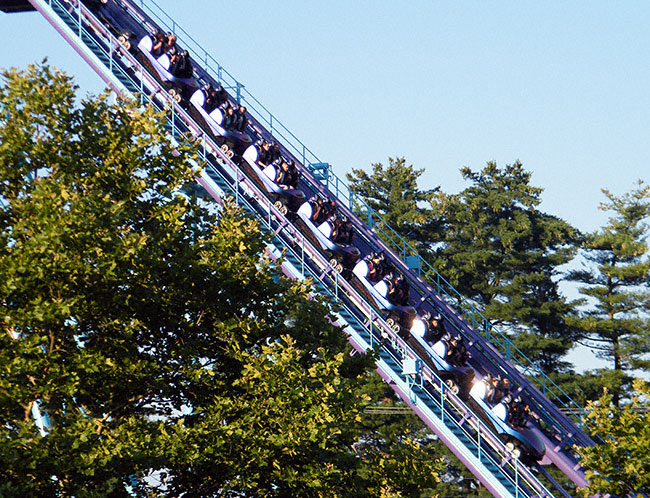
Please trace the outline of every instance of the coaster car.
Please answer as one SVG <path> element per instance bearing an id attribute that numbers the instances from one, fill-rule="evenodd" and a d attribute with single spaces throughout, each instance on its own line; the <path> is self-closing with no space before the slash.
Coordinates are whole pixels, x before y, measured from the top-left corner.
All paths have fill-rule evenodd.
<path id="1" fill-rule="evenodd" d="M 305 196 L 301 190 L 287 187 L 276 183 L 277 173 L 277 165 L 272 163 L 266 166 L 262 169 L 257 163 L 258 155 L 258 151 L 254 144 L 247 147 L 242 157 L 243 158 L 242 165 L 246 167 L 253 180 L 267 192 L 274 202 L 275 206 L 285 215 L 290 211 L 294 211 L 304 202 Z"/>
<path id="2" fill-rule="evenodd" d="M 470 393 L 471 397 L 487 416 L 498 434 L 504 439 L 506 446 L 515 458 L 520 458 L 526 464 L 531 464 L 543 460 L 546 450 L 546 446 L 533 429 L 528 427 L 529 423 L 528 418 L 513 413 L 522 409 L 516 407 L 521 405 L 521 400 L 514 399 L 508 394 L 494 398 L 490 378 L 479 378 L 474 380 Z"/>
<path id="3" fill-rule="evenodd" d="M 251 138 L 247 133 L 229 130 L 223 127 L 224 118 L 222 109 L 217 107 L 207 112 L 204 106 L 207 99 L 206 90 L 202 88 L 195 91 L 190 98 L 190 102 L 203 121 L 208 127 L 216 141 L 222 148 L 227 155 L 232 158 L 236 154 L 240 155 L 251 143 Z"/>
<path id="4" fill-rule="evenodd" d="M 303 203 L 298 210 L 297 214 L 309 231 L 312 236 L 317 242 L 319 247 L 327 254 L 330 259 L 330 264 L 339 273 L 345 269 L 353 266 L 360 256 L 359 249 L 349 244 L 344 244 L 338 243 L 333 240 L 336 228 L 335 224 L 336 218 L 335 212 L 325 217 L 324 221 L 315 220 L 315 205 L 311 198 L 310 201 Z"/>
<path id="5" fill-rule="evenodd" d="M 392 280 L 395 278 L 392 272 L 382 275 L 379 273 L 375 273 L 375 266 L 373 263 L 372 254 L 357 263 L 353 269 L 353 273 L 378 307 L 379 308 L 390 312 L 387 322 L 398 334 L 402 328 L 404 323 L 411 323 L 416 315 L 416 310 L 411 306 L 390 299 L 391 289 L 393 287 Z M 377 276 L 376 282 L 373 276 Z"/>
<path id="6" fill-rule="evenodd" d="M 473 369 L 467 364 L 468 354 L 455 354 L 462 345 L 458 344 L 459 339 L 448 336 L 441 338 L 432 344 L 425 340 L 422 332 L 421 319 L 418 315 L 413 322 L 407 342 L 419 355 L 421 359 L 427 363 L 450 388 L 454 393 L 460 395 L 463 399 L 467 399 L 475 373 Z"/>
<path id="7" fill-rule="evenodd" d="M 154 76 L 162 83 L 168 87 L 169 94 L 173 97 L 176 102 L 180 103 L 189 90 L 193 90 L 199 85 L 194 77 L 188 78 L 179 78 L 170 72 L 171 64 L 169 53 L 164 53 L 156 58 L 152 53 L 154 43 L 154 39 L 151 35 L 147 35 L 142 38 L 138 44 L 138 48 L 140 52 L 144 57 L 144 62 L 152 71 Z"/>

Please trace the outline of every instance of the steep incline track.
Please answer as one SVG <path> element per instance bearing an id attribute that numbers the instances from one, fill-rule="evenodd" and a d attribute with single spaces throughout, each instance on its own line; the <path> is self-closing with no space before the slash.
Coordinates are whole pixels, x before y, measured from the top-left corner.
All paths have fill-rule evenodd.
<path id="1" fill-rule="evenodd" d="M 204 192 L 219 203 L 228 195 L 258 218 L 272 239 L 267 251 L 275 258 L 284 254 L 283 270 L 293 278 L 312 278 L 319 292 L 332 296 L 340 305 L 338 320 L 357 352 L 379 347 L 378 372 L 413 410 L 441 439 L 495 496 L 567 496 L 560 487 L 551 492 L 538 478 L 538 473 L 520 461 L 486 423 L 481 409 L 457 396 L 419 354 L 397 334 L 387 316 L 354 283 L 354 276 L 338 273 L 317 243 L 292 216 L 287 217 L 240 161 L 234 162 L 212 137 L 205 125 L 184 105 L 179 105 L 150 68 L 145 66 L 134 47 L 126 48 L 123 33 L 127 31 L 135 35 L 132 45 L 155 28 L 176 33 L 180 45 L 189 49 L 194 65 L 195 74 L 200 83 L 222 84 L 234 101 L 246 104 L 249 109 L 252 134 L 273 138 L 282 144 L 282 153 L 294 159 L 299 167 L 301 188 L 312 195 L 319 195 L 336 200 L 337 209 L 353 221 L 359 250 L 365 255 L 370 251 L 382 251 L 410 284 L 410 303 L 419 310 L 434 310 L 444 315 L 448 323 L 471 344 L 472 367 L 483 374 L 501 375 L 510 379 L 520 394 L 531 406 L 535 420 L 534 425 L 546 443 L 546 463 L 552 462 L 579 486 L 585 485 L 584 477 L 572 453 L 572 445 L 590 445 L 594 442 L 545 395 L 571 400 L 543 376 L 532 370 L 529 362 L 513 348 L 507 338 L 492 330 L 486 320 L 445 281 L 416 256 L 406 244 L 395 237 L 369 208 L 352 195 L 345 185 L 290 132 L 152 1 L 109 0 L 107 5 L 95 0 L 82 4 L 60 0 L 29 0 L 31 5 L 42 14 L 114 91 L 137 98 L 167 111 L 169 132 L 180 141 L 192 134 L 207 165 L 196 179 Z M 7 0 L 0 0 L 0 9 L 9 7 Z"/>

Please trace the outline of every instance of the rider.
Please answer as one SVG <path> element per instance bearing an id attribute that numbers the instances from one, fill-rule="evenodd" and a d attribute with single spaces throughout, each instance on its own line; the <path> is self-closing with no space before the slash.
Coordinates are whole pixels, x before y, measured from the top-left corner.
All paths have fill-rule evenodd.
<path id="1" fill-rule="evenodd" d="M 170 58 L 170 67 L 169 72 L 179 78 L 191 78 L 193 75 L 193 69 L 189 54 L 187 50 L 181 51 L 176 50 L 171 53 Z"/>
<path id="2" fill-rule="evenodd" d="M 258 152 L 256 163 L 259 167 L 263 169 L 267 167 L 272 161 L 271 156 L 271 147 L 269 142 L 265 139 L 262 139 L 254 145 Z"/>
<path id="3" fill-rule="evenodd" d="M 469 352 L 468 352 L 463 339 L 460 335 L 452 336 L 448 341 L 448 347 L 446 357 L 445 359 L 448 364 L 458 367 L 462 367 L 466 365 L 469 358 Z"/>
<path id="4" fill-rule="evenodd" d="M 390 271 L 390 267 L 389 263 L 385 259 L 385 254 L 381 253 L 372 252 L 367 258 L 369 268 L 367 276 L 368 281 L 372 283 L 378 282 Z"/>
<path id="5" fill-rule="evenodd" d="M 353 227 L 354 227 L 352 220 L 347 220 L 344 224 L 343 234 L 339 243 L 346 245 L 350 245 L 354 239 L 355 235 Z"/>
<path id="6" fill-rule="evenodd" d="M 427 328 L 424 336 L 424 340 L 431 345 L 437 343 L 441 338 L 445 336 L 446 330 L 443 321 L 442 317 L 439 313 L 433 316 L 428 311 L 423 317 L 427 323 Z"/>
<path id="7" fill-rule="evenodd" d="M 276 175 L 275 182 L 282 188 L 286 190 L 291 189 L 297 188 L 299 179 L 297 170 L 292 160 L 288 160 L 281 159 L 277 174 Z"/>
<path id="8" fill-rule="evenodd" d="M 235 116 L 234 109 L 230 102 L 226 100 L 220 107 L 223 117 L 221 125 L 224 129 L 231 129 L 236 118 Z"/>
<path id="9" fill-rule="evenodd" d="M 336 203 L 332 200 L 324 200 L 318 196 L 315 196 L 315 200 L 312 204 L 313 208 L 311 219 L 317 226 L 320 225 L 329 219 L 336 211 Z"/>
<path id="10" fill-rule="evenodd" d="M 205 87 L 205 92 L 206 96 L 203 108 L 208 114 L 218 107 L 222 105 L 226 102 L 228 97 L 227 93 L 223 87 L 219 85 L 215 88 L 209 82 Z"/>
<path id="11" fill-rule="evenodd" d="M 389 280 L 389 290 L 387 298 L 393 305 L 404 306 L 408 303 L 409 291 L 409 286 L 403 275 L 399 273 L 395 273 Z"/>
<path id="12" fill-rule="evenodd" d="M 334 220 L 334 229 L 332 232 L 331 240 L 336 243 L 343 245 L 350 245 L 354 236 L 353 227 L 353 223 L 344 216 L 337 216 Z"/>
<path id="13" fill-rule="evenodd" d="M 274 142 L 271 148 L 271 154 L 269 162 L 269 164 L 281 158 L 281 153 L 279 144 L 276 142 Z"/>
<path id="14" fill-rule="evenodd" d="M 509 403 L 508 417 L 508 421 L 513 425 L 520 427 L 524 427 L 527 423 L 529 419 L 530 415 L 530 409 L 529 405 L 522 401 L 520 397 L 518 396 Z"/>
<path id="15" fill-rule="evenodd" d="M 246 106 L 240 105 L 237 110 L 235 118 L 236 118 L 233 124 L 233 128 L 240 133 L 244 132 L 248 124 L 248 120 L 246 116 Z"/>
<path id="16" fill-rule="evenodd" d="M 488 391 L 486 397 L 486 401 L 493 405 L 498 404 L 503 398 L 509 394 L 510 388 L 510 381 L 506 378 L 502 379 L 500 375 L 496 377 L 491 377 L 488 379 L 489 383 Z"/>
<path id="17" fill-rule="evenodd" d="M 189 52 L 185 49 L 181 54 L 180 62 L 178 70 L 176 75 L 181 78 L 188 79 L 193 77 L 193 66 L 191 61 Z"/>
<path id="18" fill-rule="evenodd" d="M 156 30 L 153 35 L 154 40 L 154 44 L 152 48 L 151 53 L 154 57 L 158 57 L 164 53 L 168 53 L 174 49 L 175 49 L 176 41 L 177 39 L 175 35 L 170 32 L 165 36 L 163 33 L 158 30 Z"/>
<path id="19" fill-rule="evenodd" d="M 163 50 L 166 40 L 165 34 L 161 31 L 156 29 L 152 34 L 153 44 L 151 52 L 151 56 L 158 57 L 163 54 Z"/>

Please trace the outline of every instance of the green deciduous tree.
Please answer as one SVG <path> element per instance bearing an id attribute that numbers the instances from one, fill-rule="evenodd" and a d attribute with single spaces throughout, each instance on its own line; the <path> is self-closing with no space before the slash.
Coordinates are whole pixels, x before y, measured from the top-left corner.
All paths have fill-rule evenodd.
<path id="1" fill-rule="evenodd" d="M 558 291 L 559 268 L 573 258 L 578 231 L 562 220 L 539 210 L 542 189 L 530 184 L 531 174 L 518 162 L 500 169 L 493 161 L 477 173 L 467 167 L 461 169 L 462 177 L 471 184 L 458 194 L 437 196 L 435 214 L 444 219 L 445 233 L 443 242 L 436 254 L 436 267 L 464 296 L 473 300 L 483 308 L 485 316 L 494 324 L 505 324 L 514 333 L 514 343 L 546 373 L 566 371 L 570 366 L 561 359 L 573 344 L 571 330 L 564 319 L 572 308 Z"/>
<path id="2" fill-rule="evenodd" d="M 306 352 L 296 349 L 296 340 L 287 335 L 279 342 L 261 348 L 259 354 L 241 350 L 231 342 L 232 356 L 242 362 L 243 370 L 231 386 L 224 386 L 223 392 L 204 400 L 169 433 L 161 436 L 157 444 L 174 449 L 162 482 L 171 497 L 185 491 L 186 496 L 228 496 L 241 493 L 245 496 L 340 496 L 346 488 L 354 489 L 360 462 L 349 449 L 356 438 L 355 424 L 363 407 L 354 389 L 357 383 L 341 377 L 340 370 L 344 360 L 342 351 L 333 357 L 321 349 L 311 353 L 321 360 L 306 362 Z M 212 376 L 210 369 L 206 374 Z"/>
<path id="3" fill-rule="evenodd" d="M 648 283 L 650 267 L 649 251 L 647 243 L 648 231 L 647 221 L 650 214 L 650 187 L 639 181 L 635 189 L 619 197 L 607 190 L 603 190 L 608 200 L 600 205 L 599 209 L 613 213 L 607 224 L 600 230 L 588 235 L 582 251 L 587 264 L 581 269 L 572 272 L 569 277 L 581 284 L 580 293 L 587 297 L 583 302 L 587 309 L 572 319 L 572 324 L 583 332 L 588 343 L 598 356 L 613 362 L 613 372 L 605 372 L 614 402 L 618 406 L 624 384 L 629 384 L 630 379 L 626 372 L 635 368 L 650 369 L 650 361 L 646 358 L 650 350 L 650 320 L 647 314 L 650 302 Z"/>
<path id="4" fill-rule="evenodd" d="M 230 206 L 219 217 L 197 200 L 178 195 L 178 190 L 193 179 L 193 151 L 185 145 L 172 145 L 163 128 L 160 115 L 129 103 L 111 104 L 107 95 L 76 102 L 74 84 L 64 75 L 45 66 L 4 72 L 0 100 L 7 117 L 0 122 L 0 455 L 1 496 L 203 496 L 376 496 L 386 488 L 400 493 L 401 482 L 364 471 L 365 461 L 386 462 L 382 456 L 371 453 L 360 459 L 351 449 L 361 434 L 355 429 L 360 408 L 368 401 L 360 390 L 370 358 L 347 355 L 349 347 L 341 331 L 330 323 L 330 304 L 312 296 L 310 285 L 289 281 L 264 254 L 266 244 L 257 224 Z M 51 422 L 43 438 L 34 424 L 32 411 L 36 405 Z M 410 455 L 405 451 L 401 464 L 408 467 Z"/>
<path id="5" fill-rule="evenodd" d="M 618 409 L 613 403 L 613 395 L 607 391 L 597 402 L 590 402 L 587 407 L 588 416 L 585 421 L 591 431 L 602 439 L 602 443 L 592 447 L 578 448 L 581 457 L 581 465 L 587 469 L 588 488 L 584 488 L 584 496 L 602 495 L 623 496 L 647 496 L 650 492 L 650 416 L 650 384 L 641 380 L 636 380 L 633 384 L 633 394 L 630 402 Z"/>
<path id="6" fill-rule="evenodd" d="M 480 483 L 446 447 L 436 438 L 431 430 L 418 418 L 412 412 L 381 379 L 378 375 L 373 375 L 363 387 L 363 392 L 370 400 L 359 424 L 360 430 L 363 435 L 354 447 L 358 455 L 367 455 L 365 470 L 368 474 L 381 474 L 387 483 L 402 482 L 399 488 L 404 496 L 419 498 L 442 496 L 446 498 L 477 496 L 491 496 Z M 385 455 L 382 461 L 378 461 L 378 455 Z"/>

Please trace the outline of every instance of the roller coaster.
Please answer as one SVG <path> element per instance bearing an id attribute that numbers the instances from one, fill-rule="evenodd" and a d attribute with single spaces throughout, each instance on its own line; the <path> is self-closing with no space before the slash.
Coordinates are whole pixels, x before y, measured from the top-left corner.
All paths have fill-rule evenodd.
<path id="1" fill-rule="evenodd" d="M 269 237 L 268 253 L 281 262 L 284 274 L 297 279 L 312 278 L 315 289 L 339 303 L 337 320 L 356 352 L 378 349 L 377 372 L 495 497 L 544 497 L 570 496 L 545 468 L 554 465 L 579 488 L 588 485 L 573 448 L 595 444 L 568 413 L 582 415 L 579 407 L 541 372 L 430 266 L 323 163 L 152 0 L 0 0 L 0 11 L 9 12 L 39 11 L 115 93 L 133 97 L 166 113 L 168 132 L 180 141 L 192 136 L 206 165 L 197 176 L 194 192 L 220 203 L 229 196 L 257 219 Z M 42 434 L 48 422 L 35 403 L 34 417 Z"/>

